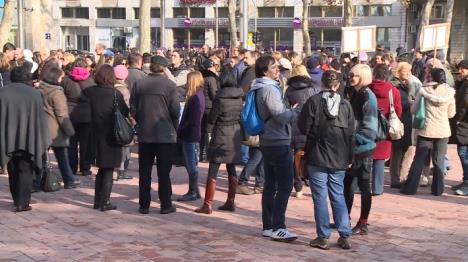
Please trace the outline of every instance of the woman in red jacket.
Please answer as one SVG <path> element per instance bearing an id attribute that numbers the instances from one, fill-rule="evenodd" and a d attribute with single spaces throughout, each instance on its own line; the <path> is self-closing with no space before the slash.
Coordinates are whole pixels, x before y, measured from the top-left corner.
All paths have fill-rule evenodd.
<path id="1" fill-rule="evenodd" d="M 387 79 L 388 75 L 388 67 L 384 64 L 378 64 L 373 71 L 373 81 L 370 86 L 370 88 L 377 97 L 378 108 L 379 108 L 388 120 L 390 113 L 390 91 L 392 91 L 394 108 L 397 115 L 400 119 L 402 112 L 401 99 L 399 90 L 392 85 Z M 372 193 L 374 196 L 383 194 L 384 184 L 384 177 L 385 161 L 390 158 L 391 152 L 391 140 L 388 136 L 387 140 L 380 141 L 376 144 L 376 148 L 373 154 L 372 187 Z"/>

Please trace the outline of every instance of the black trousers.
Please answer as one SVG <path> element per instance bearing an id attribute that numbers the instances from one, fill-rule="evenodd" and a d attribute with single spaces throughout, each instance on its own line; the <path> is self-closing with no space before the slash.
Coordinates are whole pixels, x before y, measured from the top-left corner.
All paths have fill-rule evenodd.
<path id="1" fill-rule="evenodd" d="M 139 143 L 139 203 L 141 208 L 149 209 L 151 199 L 151 178 L 152 168 L 155 157 L 157 161 L 156 166 L 157 166 L 158 182 L 158 193 L 161 204 L 161 209 L 166 209 L 172 207 L 171 195 L 172 197 L 172 189 L 170 177 L 170 173 L 174 159 L 176 148 L 176 143 Z"/>
<path id="2" fill-rule="evenodd" d="M 9 174 L 9 179 L 10 189 L 14 203 L 15 207 L 24 207 L 29 206 L 31 198 L 32 184 L 35 174 L 34 164 L 29 153 L 21 151 L 13 154 L 13 156 L 7 165 L 7 169 Z"/>
<path id="3" fill-rule="evenodd" d="M 444 179 L 445 165 L 444 165 L 447 148 L 448 138 L 429 138 L 418 136 L 415 155 L 406 181 L 401 190 L 404 194 L 416 194 L 419 184 L 420 177 L 426 163 L 428 155 L 431 155 L 432 161 L 434 168 L 431 189 L 432 194 L 439 197 L 444 191 Z"/>
<path id="4" fill-rule="evenodd" d="M 352 209 L 354 198 L 354 191 L 352 185 L 354 178 L 357 178 L 359 188 L 361 192 L 361 206 L 360 219 L 367 220 L 369 216 L 372 203 L 372 197 L 370 187 L 370 177 L 372 172 L 373 160 L 371 156 L 367 157 L 361 158 L 356 158 L 353 163 L 350 169 L 347 170 L 346 175 L 344 181 L 344 193 L 349 215 Z"/>
<path id="5" fill-rule="evenodd" d="M 74 136 L 70 137 L 69 156 L 69 160 L 71 168 L 74 174 L 76 174 L 78 170 L 78 163 L 81 172 L 86 172 L 90 171 L 91 166 L 91 162 L 90 145 L 90 137 L 92 128 L 90 123 L 75 123 L 73 125 L 76 132 Z"/>
<path id="6" fill-rule="evenodd" d="M 206 109 L 204 114 L 202 118 L 201 129 L 201 139 L 199 145 L 199 159 L 202 160 L 206 160 L 207 156 L 207 149 L 209 142 L 209 134 L 207 129 L 208 125 L 208 117 L 211 110 L 212 109 Z"/>

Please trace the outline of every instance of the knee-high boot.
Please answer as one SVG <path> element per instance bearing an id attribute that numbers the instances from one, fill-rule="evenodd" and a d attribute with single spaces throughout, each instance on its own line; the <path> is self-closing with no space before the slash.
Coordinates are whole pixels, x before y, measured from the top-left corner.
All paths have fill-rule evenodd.
<path id="1" fill-rule="evenodd" d="M 95 183 L 95 192 L 93 209 L 100 209 L 101 205 L 101 186 L 102 188 L 103 175 L 101 170 L 99 170 L 96 176 Z"/>
<path id="2" fill-rule="evenodd" d="M 212 178 L 208 177 L 207 180 L 206 186 L 205 197 L 203 205 L 199 208 L 194 211 L 198 213 L 211 214 L 212 212 L 212 204 L 216 187 L 216 180 Z"/>
<path id="3" fill-rule="evenodd" d="M 235 176 L 228 176 L 228 194 L 226 202 L 222 206 L 218 207 L 219 210 L 230 211 L 234 212 L 235 210 L 235 205 L 234 201 L 235 201 L 236 190 L 238 183 L 238 178 Z"/>
<path id="4" fill-rule="evenodd" d="M 113 181 L 113 169 L 106 169 L 102 171 L 103 179 L 102 177 L 101 192 L 101 211 L 104 211 L 113 210 L 117 208 L 116 206 L 110 203 L 110 197 L 112 189 Z"/>

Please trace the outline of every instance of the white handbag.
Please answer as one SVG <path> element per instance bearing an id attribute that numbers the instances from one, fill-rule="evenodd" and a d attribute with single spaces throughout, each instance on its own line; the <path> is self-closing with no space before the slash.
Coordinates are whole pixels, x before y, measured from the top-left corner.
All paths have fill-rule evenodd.
<path id="1" fill-rule="evenodd" d="M 389 135 L 392 140 L 398 140 L 402 138 L 404 134 L 404 125 L 400 120 L 397 115 L 395 111 L 393 97 L 393 95 L 392 88 L 389 92 L 390 108 L 389 117 L 388 122 L 389 120 Z"/>

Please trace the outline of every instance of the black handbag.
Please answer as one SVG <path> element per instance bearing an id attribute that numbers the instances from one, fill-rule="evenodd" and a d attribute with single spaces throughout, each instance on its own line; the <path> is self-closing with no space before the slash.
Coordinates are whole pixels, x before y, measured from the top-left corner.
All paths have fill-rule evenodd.
<path id="1" fill-rule="evenodd" d="M 375 141 L 377 142 L 385 140 L 387 140 L 390 128 L 390 126 L 389 122 L 383 113 L 381 109 L 378 109 L 378 124 L 377 135 Z"/>
<path id="2" fill-rule="evenodd" d="M 113 137 L 114 143 L 118 146 L 125 146 L 129 144 L 133 141 L 135 131 L 134 129 L 128 120 L 121 112 L 119 108 L 119 105 L 117 101 L 117 97 L 116 90 L 114 90 L 113 107 Z"/>
<path id="3" fill-rule="evenodd" d="M 55 192 L 61 189 L 61 182 L 63 182 L 62 176 L 61 175 L 57 170 L 53 170 L 50 164 L 48 153 L 46 153 L 46 156 L 47 160 L 43 169 L 42 188 L 44 192 Z"/>

